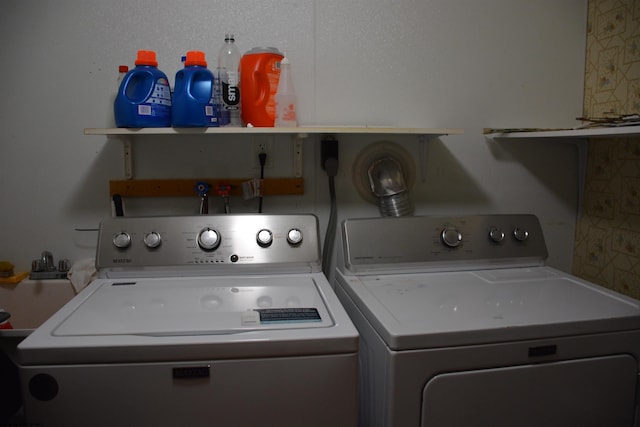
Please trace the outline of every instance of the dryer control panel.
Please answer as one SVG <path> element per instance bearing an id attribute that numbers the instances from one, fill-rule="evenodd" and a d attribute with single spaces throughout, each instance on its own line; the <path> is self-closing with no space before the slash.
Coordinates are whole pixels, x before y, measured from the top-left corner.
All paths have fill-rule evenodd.
<path id="1" fill-rule="evenodd" d="M 420 216 L 351 219 L 345 220 L 342 227 L 343 247 L 343 267 L 352 272 L 415 268 L 422 271 L 426 268 L 441 270 L 464 269 L 491 266 L 541 266 L 548 255 L 541 226 L 536 216 L 524 214 L 512 215 L 481 215 L 450 217 Z"/>
<path id="2" fill-rule="evenodd" d="M 156 217 L 117 217 L 104 219 L 100 225 L 96 265 L 99 269 L 143 269 L 188 267 L 197 272 L 197 266 L 259 266 L 263 268 L 290 267 L 314 268 L 321 263 L 317 217 L 313 215 L 226 214 L 217 215 Z"/>

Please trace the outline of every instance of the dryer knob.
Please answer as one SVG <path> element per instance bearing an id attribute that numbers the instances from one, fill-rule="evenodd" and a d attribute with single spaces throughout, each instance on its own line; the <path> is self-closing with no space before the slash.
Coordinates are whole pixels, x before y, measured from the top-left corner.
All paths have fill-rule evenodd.
<path id="1" fill-rule="evenodd" d="M 219 246 L 220 242 L 220 236 L 218 232 L 212 228 L 206 227 L 199 232 L 197 240 L 199 247 L 205 250 L 210 251 L 215 250 Z"/>
<path id="2" fill-rule="evenodd" d="M 130 246 L 131 242 L 131 237 L 128 233 L 124 232 L 119 232 L 114 235 L 112 240 L 114 245 L 115 246 L 120 249 L 124 249 Z"/>
<path id="3" fill-rule="evenodd" d="M 158 233 L 153 231 L 146 234 L 143 240 L 145 245 L 150 248 L 156 248 L 160 246 L 161 242 L 161 235 Z"/>
<path id="4" fill-rule="evenodd" d="M 528 239 L 530 233 L 526 230 L 518 227 L 516 227 L 513 232 L 513 235 L 515 239 L 522 242 Z"/>
<path id="5" fill-rule="evenodd" d="M 270 246 L 273 242 L 273 235 L 271 231 L 267 229 L 262 229 L 257 233 L 256 238 L 258 245 L 262 247 L 266 247 Z"/>
<path id="6" fill-rule="evenodd" d="M 448 227 L 443 229 L 441 233 L 441 240 L 444 245 L 448 247 L 453 248 L 459 246 L 462 241 L 462 235 L 456 228 L 452 227 Z"/>
<path id="7" fill-rule="evenodd" d="M 289 244 L 294 245 L 298 245 L 302 242 L 303 238 L 302 232 L 298 229 L 292 229 L 287 233 L 287 240 Z"/>
<path id="8" fill-rule="evenodd" d="M 496 227 L 492 227 L 489 232 L 489 236 L 490 240 L 496 243 L 498 243 L 502 242 L 505 236 L 505 233 L 500 229 Z"/>

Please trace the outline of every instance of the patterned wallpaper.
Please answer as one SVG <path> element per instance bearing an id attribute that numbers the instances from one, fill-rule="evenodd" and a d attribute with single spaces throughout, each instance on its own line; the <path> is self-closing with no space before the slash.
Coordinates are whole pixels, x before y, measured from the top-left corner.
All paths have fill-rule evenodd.
<path id="1" fill-rule="evenodd" d="M 577 226 L 573 271 L 576 275 L 634 297 L 640 300 L 640 137 L 620 138 L 594 138 L 589 141 L 584 203 Z M 588 117 L 603 117 L 606 112 L 621 114 L 640 113 L 640 0 L 589 0 L 585 74 L 584 115 Z"/>

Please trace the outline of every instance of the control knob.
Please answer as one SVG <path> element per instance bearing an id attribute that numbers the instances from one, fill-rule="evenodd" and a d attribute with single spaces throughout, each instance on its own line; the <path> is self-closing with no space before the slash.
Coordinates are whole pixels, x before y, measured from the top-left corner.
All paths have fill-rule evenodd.
<path id="1" fill-rule="evenodd" d="M 287 240 L 289 244 L 294 245 L 298 245 L 302 242 L 303 238 L 302 232 L 298 229 L 294 228 L 287 233 Z"/>
<path id="2" fill-rule="evenodd" d="M 216 230 L 209 227 L 206 227 L 200 231 L 198 235 L 197 240 L 199 247 L 204 250 L 211 251 L 215 250 L 219 246 L 221 238 L 219 234 Z"/>
<path id="3" fill-rule="evenodd" d="M 120 249 L 124 249 L 130 246 L 131 242 L 131 237 L 128 233 L 124 232 L 119 232 L 114 235 L 112 240 L 114 245 L 115 246 Z"/>
<path id="4" fill-rule="evenodd" d="M 271 231 L 267 229 L 262 229 L 257 233 L 256 238 L 258 245 L 265 248 L 270 246 L 273 242 L 273 235 Z"/>
<path id="5" fill-rule="evenodd" d="M 144 244 L 149 248 L 156 248 L 160 246 L 161 242 L 161 236 L 158 232 L 153 231 L 146 234 L 143 240 Z"/>
<path id="6" fill-rule="evenodd" d="M 440 236 L 443 244 L 448 247 L 453 248 L 459 246 L 462 241 L 462 234 L 454 227 L 448 227 L 443 229 Z"/>
<path id="7" fill-rule="evenodd" d="M 525 229 L 521 229 L 523 228 L 516 227 L 513 232 L 513 235 L 515 239 L 522 242 L 528 239 L 529 235 L 529 232 Z"/>
<path id="8" fill-rule="evenodd" d="M 498 243 L 502 242 L 505 236 L 505 233 L 500 229 L 496 227 L 492 227 L 489 232 L 489 236 L 490 240 L 496 243 Z"/>

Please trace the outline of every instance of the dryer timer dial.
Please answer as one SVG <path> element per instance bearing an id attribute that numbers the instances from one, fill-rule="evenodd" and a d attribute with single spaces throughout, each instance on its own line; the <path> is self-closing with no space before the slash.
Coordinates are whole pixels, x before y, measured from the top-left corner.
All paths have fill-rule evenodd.
<path id="1" fill-rule="evenodd" d="M 454 227 L 447 227 L 442 230 L 440 235 L 440 239 L 445 246 L 452 248 L 459 246 L 461 244 L 463 237 L 461 233 Z"/>

